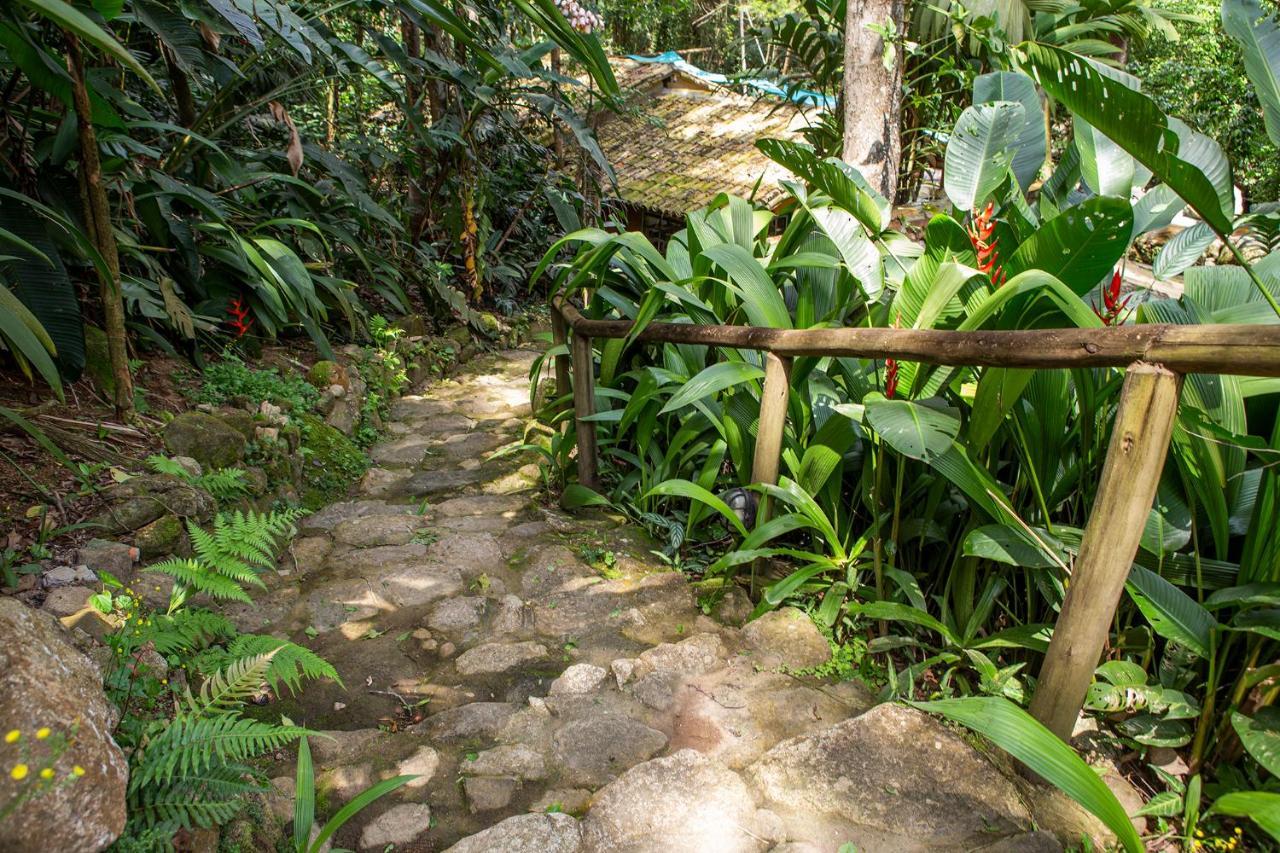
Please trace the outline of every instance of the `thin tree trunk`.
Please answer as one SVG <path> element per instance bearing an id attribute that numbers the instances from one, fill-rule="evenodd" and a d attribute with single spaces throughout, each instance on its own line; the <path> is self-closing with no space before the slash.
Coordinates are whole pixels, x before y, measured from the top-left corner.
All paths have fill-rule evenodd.
<path id="1" fill-rule="evenodd" d="M 843 97 L 844 126 L 843 159 L 861 172 L 868 182 L 891 202 L 895 201 L 901 144 L 902 62 L 901 51 L 893 45 L 893 57 L 887 69 L 884 61 L 886 45 L 879 35 L 868 29 L 868 25 L 882 27 L 891 21 L 896 31 L 901 32 L 904 16 L 904 0 L 848 0 L 845 26 L 845 51 Z"/>
<path id="2" fill-rule="evenodd" d="M 425 221 L 425 207 L 423 197 L 411 167 L 406 189 L 409 218 L 408 224 L 410 238 L 416 242 Z M 407 73 L 405 83 L 406 122 L 420 134 L 423 124 L 421 120 L 420 93 L 414 73 Z M 415 23 L 406 15 L 402 13 L 400 20 L 401 39 L 406 55 L 411 59 L 417 58 L 421 55 L 419 31 Z M 420 151 L 417 162 L 422 162 Z"/>
<path id="3" fill-rule="evenodd" d="M 166 46 L 162 45 L 162 53 L 165 60 L 171 88 L 176 103 L 179 122 L 181 126 L 189 129 L 194 126 L 197 114 L 194 98 L 187 75 L 179 66 L 171 50 Z"/>
<path id="4" fill-rule="evenodd" d="M 77 117 L 80 158 L 80 177 L 84 206 L 84 217 L 91 239 L 106 263 L 106 273 L 99 272 L 103 319 L 114 383 L 114 404 L 116 417 L 123 421 L 132 420 L 134 408 L 134 394 L 128 359 L 124 309 L 120 279 L 120 266 L 107 195 L 103 185 L 100 158 L 85 79 L 83 55 L 77 38 L 68 32 L 68 66 L 72 79 L 74 109 Z"/>
<path id="5" fill-rule="evenodd" d="M 326 144 L 330 149 L 336 144 L 338 135 L 338 115 L 340 103 L 340 90 L 338 81 L 335 77 L 330 83 L 327 101 L 326 120 Z"/>

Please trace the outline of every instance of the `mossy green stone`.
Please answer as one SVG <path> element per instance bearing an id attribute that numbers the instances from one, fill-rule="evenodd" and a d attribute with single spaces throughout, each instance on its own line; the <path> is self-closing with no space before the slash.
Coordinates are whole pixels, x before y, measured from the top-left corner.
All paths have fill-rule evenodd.
<path id="1" fill-rule="evenodd" d="M 343 497 L 351 485 L 361 477 L 370 465 L 369 459 L 349 437 L 312 415 L 304 415 L 303 420 L 303 440 L 301 449 L 303 456 L 303 483 L 302 504 L 309 509 L 315 509 Z"/>

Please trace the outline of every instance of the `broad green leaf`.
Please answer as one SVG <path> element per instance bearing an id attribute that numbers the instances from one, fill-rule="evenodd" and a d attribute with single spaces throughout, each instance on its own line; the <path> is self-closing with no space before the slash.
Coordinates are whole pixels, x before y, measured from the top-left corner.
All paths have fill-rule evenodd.
<path id="1" fill-rule="evenodd" d="M 1210 813 L 1214 813 L 1237 817 L 1249 818 L 1276 841 L 1280 843 L 1280 794 L 1260 791 L 1231 792 L 1218 798 L 1210 809 Z"/>
<path id="2" fill-rule="evenodd" d="M 682 385 L 661 410 L 660 415 L 676 410 L 712 395 L 721 390 L 750 381 L 762 379 L 765 371 L 756 365 L 740 362 L 725 362 L 717 363 L 707 367 Z"/>
<path id="3" fill-rule="evenodd" d="M 1021 73 L 1010 71 L 995 71 L 975 77 L 973 88 L 973 103 L 980 104 L 1001 101 L 1021 103 L 1024 111 L 1023 123 L 1017 132 L 1015 153 L 1010 166 L 1021 188 L 1025 192 L 1038 176 L 1047 156 L 1048 133 L 1042 100 L 1031 77 Z"/>
<path id="4" fill-rule="evenodd" d="M 571 483 L 565 486 L 561 496 L 561 505 L 567 509 L 574 509 L 591 506 L 612 506 L 611 502 L 604 496 L 586 486 L 576 483 Z"/>
<path id="5" fill-rule="evenodd" d="M 1106 76 L 1085 58 L 1045 44 L 1030 44 L 1026 50 L 1038 81 L 1050 96 L 1119 145 L 1186 201 L 1221 235 L 1232 231 L 1230 212 L 1223 209 L 1215 187 L 1198 167 L 1178 156 L 1179 141 L 1166 116 L 1151 99 L 1121 82 Z"/>
<path id="6" fill-rule="evenodd" d="M 1241 46 L 1246 73 L 1262 106 L 1264 125 L 1273 145 L 1280 146 L 1280 28 L 1274 15 L 1264 11 L 1258 0 L 1224 0 L 1220 9 L 1224 30 Z"/>
<path id="7" fill-rule="evenodd" d="M 717 496 L 695 483 L 680 479 L 671 479 L 658 484 L 651 489 L 644 495 L 644 499 L 656 496 L 670 496 L 687 498 L 705 504 L 725 517 L 740 535 L 747 536 L 747 531 L 742 522 L 730 507 Z"/>
<path id="8" fill-rule="evenodd" d="M 921 626 L 938 634 L 951 645 L 961 645 L 958 637 L 941 622 L 924 611 L 909 605 L 893 602 L 883 601 L 879 602 L 853 603 L 846 606 L 850 615 L 859 615 L 869 619 L 905 622 Z"/>
<path id="9" fill-rule="evenodd" d="M 1274 776 L 1280 777 L 1280 709 L 1268 706 L 1260 708 L 1250 718 L 1238 712 L 1231 715 L 1231 723 L 1249 755 Z"/>
<path id="10" fill-rule="evenodd" d="M 1167 639 L 1178 642 L 1202 658 L 1208 658 L 1212 633 L 1218 626 L 1211 614 L 1203 607 L 1161 576 L 1135 564 L 1131 567 L 1127 587 L 1131 596 L 1151 625 L 1154 631 Z"/>
<path id="11" fill-rule="evenodd" d="M 911 704 L 920 710 L 941 715 L 965 726 L 989 739 L 1042 778 L 1057 787 L 1100 820 L 1113 832 L 1127 853 L 1142 853 L 1144 846 L 1122 805 L 1093 769 L 1078 756 L 1074 750 L 1019 707 L 1005 699 L 994 697 L 967 697 Z"/>
<path id="12" fill-rule="evenodd" d="M 1073 119 L 1074 143 L 1080 156 L 1082 177 L 1087 185 L 1099 196 L 1111 196 L 1125 200 L 1129 198 L 1134 181 L 1135 162 L 1127 152 L 1103 134 L 1098 131 L 1077 115 Z"/>
<path id="13" fill-rule="evenodd" d="M 319 853 L 319 851 L 328 849 L 327 841 L 349 820 L 375 801 L 420 777 L 416 775 L 402 775 L 384 780 L 366 789 L 342 807 L 322 828 L 308 849 L 308 853 Z"/>
<path id="14" fill-rule="evenodd" d="M 110 33 L 100 27 L 84 14 L 61 0 L 18 0 L 23 4 L 70 33 L 108 53 L 136 74 L 156 92 L 163 96 L 161 88 L 136 58 Z"/>
<path id="15" fill-rule="evenodd" d="M 314 767 L 307 737 L 303 736 L 299 741 L 294 799 L 293 834 L 295 850 L 305 850 L 314 824 L 315 816 L 315 800 Z"/>
<path id="16" fill-rule="evenodd" d="M 1027 541 L 1025 531 L 1009 525 L 993 524 L 973 529 L 964 540 L 963 549 L 964 556 L 972 556 L 1027 568 L 1051 568 L 1061 564 L 1051 559 L 1039 548 Z"/>
<path id="17" fill-rule="evenodd" d="M 960 428 L 959 419 L 948 411 L 909 400 L 885 398 L 876 391 L 863 398 L 867 421 L 880 437 L 895 450 L 911 458 L 929 461 L 949 451 Z"/>
<path id="18" fill-rule="evenodd" d="M 1021 244 L 1005 264 L 1006 273 L 1011 279 L 1020 273 L 1034 269 L 1047 272 L 1068 286 L 1076 295 L 1083 296 L 1110 274 L 1127 249 L 1133 225 L 1132 208 L 1124 199 L 1096 197 L 1087 200 L 1042 224 L 1033 235 Z"/>
<path id="19" fill-rule="evenodd" d="M 1181 273 L 1189 267 L 1195 264 L 1216 238 L 1211 228 L 1202 221 L 1177 233 L 1162 246 L 1153 263 L 1153 273 L 1157 279 L 1166 280 Z"/>
<path id="20" fill-rule="evenodd" d="M 791 319 L 780 290 L 757 259 L 749 252 L 737 244 L 723 243 L 704 249 L 704 256 L 722 268 L 728 276 L 730 283 L 740 294 L 743 309 L 752 325 L 764 327 L 791 328 Z"/>
<path id="21" fill-rule="evenodd" d="M 995 103 L 977 104 L 966 109 L 957 122 L 947 143 L 944 161 L 944 189 L 952 204 L 962 211 L 970 211 L 984 202 L 999 186 L 1009 171 L 1018 142 L 1018 136 L 1025 122 L 1025 112 L 1022 104 L 1011 101 L 1000 101 Z"/>

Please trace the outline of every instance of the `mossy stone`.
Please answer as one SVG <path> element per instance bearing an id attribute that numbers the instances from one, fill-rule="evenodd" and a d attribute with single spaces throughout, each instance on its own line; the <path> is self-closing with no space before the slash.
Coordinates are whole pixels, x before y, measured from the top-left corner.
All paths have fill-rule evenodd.
<path id="1" fill-rule="evenodd" d="M 253 414 L 242 409 L 222 409 L 216 413 L 215 417 L 234 429 L 245 437 L 246 441 L 254 440 L 256 433 L 256 422 Z"/>
<path id="2" fill-rule="evenodd" d="M 171 512 L 138 529 L 134 536 L 134 543 L 141 553 L 142 559 L 152 559 L 177 552 L 184 536 L 184 529 L 178 517 Z"/>
<path id="3" fill-rule="evenodd" d="M 232 467 L 243 461 L 247 440 L 243 434 L 218 417 L 198 411 L 189 411 L 179 415 L 165 427 L 163 437 L 166 448 L 171 455 L 193 457 L 207 471 Z"/>
<path id="4" fill-rule="evenodd" d="M 349 387 L 350 381 L 349 375 L 344 367 L 336 362 L 328 360 L 323 360 L 315 363 L 307 373 L 307 382 L 318 389 L 325 390 L 334 384 L 342 386 L 344 389 Z"/>
<path id="5" fill-rule="evenodd" d="M 359 480 L 370 465 L 369 459 L 348 436 L 311 414 L 303 417 L 302 467 L 303 471 L 303 505 L 309 509 L 316 509 L 344 496 L 352 484 Z"/>

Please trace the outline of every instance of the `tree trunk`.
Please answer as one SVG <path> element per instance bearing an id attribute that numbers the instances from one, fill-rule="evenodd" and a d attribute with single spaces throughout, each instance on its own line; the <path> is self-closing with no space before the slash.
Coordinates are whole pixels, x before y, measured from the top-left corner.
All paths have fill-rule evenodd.
<path id="1" fill-rule="evenodd" d="M 867 181 L 891 202 L 895 201 L 900 150 L 900 117 L 902 97 L 902 55 L 896 45 L 891 46 L 892 60 L 886 69 L 884 40 L 867 26 L 883 27 L 891 22 L 897 32 L 903 31 L 904 0 L 848 0 L 845 24 L 845 50 L 843 96 L 844 133 L 842 158 L 860 171 Z"/>
<path id="2" fill-rule="evenodd" d="M 117 418 L 123 421 L 132 419 L 134 408 L 134 394 L 128 359 L 124 309 L 120 279 L 120 266 L 107 195 L 103 185 L 100 158 L 85 79 L 83 55 L 77 38 L 68 33 L 68 67 L 72 78 L 74 109 L 77 117 L 80 158 L 80 179 L 86 227 L 95 246 L 105 261 L 106 271 L 99 271 L 100 293 L 103 309 L 103 320 L 115 388 L 113 401 Z"/>
<path id="3" fill-rule="evenodd" d="M 331 149 L 336 145 L 338 134 L 338 116 L 340 104 L 340 90 L 338 81 L 335 77 L 330 83 L 327 100 L 326 121 L 326 145 Z"/>
<path id="4" fill-rule="evenodd" d="M 407 198 L 407 209 L 409 216 L 408 227 L 411 240 L 416 241 L 425 222 L 425 203 L 411 164 L 408 169 L 406 192 Z M 408 72 L 406 76 L 404 88 L 406 121 L 413 133 L 421 135 L 423 124 L 421 120 L 420 92 L 413 72 Z M 419 31 L 415 23 L 406 15 L 401 13 L 400 26 L 402 42 L 406 54 L 411 60 L 421 57 Z M 417 162 L 421 162 L 421 153 Z"/>

